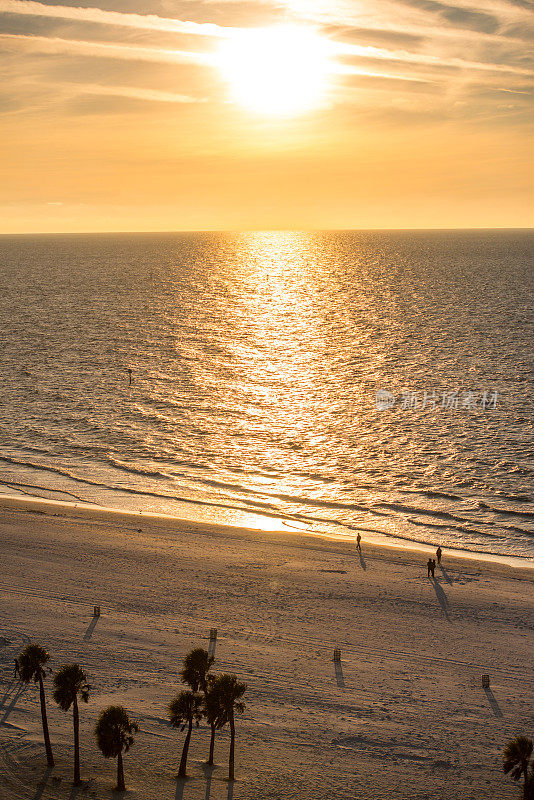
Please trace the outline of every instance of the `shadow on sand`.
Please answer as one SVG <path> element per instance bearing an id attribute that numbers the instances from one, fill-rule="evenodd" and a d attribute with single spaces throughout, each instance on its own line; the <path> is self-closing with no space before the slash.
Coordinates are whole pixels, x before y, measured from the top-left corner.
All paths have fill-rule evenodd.
<path id="1" fill-rule="evenodd" d="M 83 637 L 84 640 L 89 640 L 91 637 L 96 626 L 98 622 L 99 618 L 98 616 L 95 616 L 91 621 L 85 632 L 84 636 Z"/>
<path id="2" fill-rule="evenodd" d="M 366 563 L 362 553 L 361 550 L 359 552 L 360 564 L 363 570 L 366 571 L 367 567 L 366 568 Z"/>
<path id="3" fill-rule="evenodd" d="M 176 778 L 176 787 L 175 800 L 182 800 L 185 786 L 187 781 L 181 778 Z"/>
<path id="4" fill-rule="evenodd" d="M 39 781 L 37 790 L 35 794 L 31 800 L 41 800 L 44 791 L 47 787 L 47 783 L 49 778 L 52 771 L 52 767 L 47 767 L 40 781 Z"/>
<path id="5" fill-rule="evenodd" d="M 503 714 L 501 709 L 491 689 L 489 688 L 484 688 L 485 693 L 493 713 L 497 717 L 502 718 Z"/>
<path id="6" fill-rule="evenodd" d="M 205 797 L 204 800 L 209 800 L 210 796 L 212 779 L 213 777 L 213 773 L 216 767 L 213 765 L 203 764 L 202 767 L 206 781 Z"/>
<path id="7" fill-rule="evenodd" d="M 22 684 L 18 683 L 13 685 L 14 692 L 11 696 L 12 688 L 8 689 L 2 700 L 2 704 L 0 708 L 5 709 L 1 720 L 0 721 L 0 725 L 6 721 L 16 705 L 16 704 L 27 688 L 26 684 Z M 9 704 L 7 705 L 8 700 L 10 700 Z"/>
<path id="8" fill-rule="evenodd" d="M 0 710 L 2 709 L 11 692 L 14 685 L 15 685 L 15 681 L 11 681 L 11 682 L 8 686 L 4 694 L 4 695 L 0 701 Z"/>
<path id="9" fill-rule="evenodd" d="M 81 792 L 85 792 L 87 789 L 87 784 L 82 782 L 82 784 L 78 785 L 72 785 L 70 793 L 67 800 L 76 800 Z"/>
<path id="10" fill-rule="evenodd" d="M 20 683 L 13 679 L 5 691 L 4 695 L 0 701 L 0 710 L 2 709 L 14 691 L 16 692 L 19 687 L 20 689 Z"/>
<path id="11" fill-rule="evenodd" d="M 204 762 L 201 766 L 206 782 L 204 800 L 210 800 L 211 789 L 214 771 L 217 769 L 217 765 L 209 765 Z M 183 779 L 179 778 L 176 778 L 176 791 L 174 800 L 183 800 L 185 787 L 190 778 Z M 228 798 L 233 797 L 233 783 L 229 783 Z"/>
<path id="12" fill-rule="evenodd" d="M 448 622 L 451 622 L 448 612 L 448 608 L 449 606 L 447 597 L 443 589 L 436 578 L 432 578 L 434 579 L 430 579 L 435 591 L 438 600 L 445 616 Z"/>
<path id="13" fill-rule="evenodd" d="M 452 580 L 445 569 L 442 564 L 438 565 L 446 582 L 450 585 L 452 585 L 453 581 Z"/>
<path id="14" fill-rule="evenodd" d="M 334 663 L 337 686 L 341 688 L 345 688 L 345 684 L 343 672 L 341 662 L 335 661 Z"/>

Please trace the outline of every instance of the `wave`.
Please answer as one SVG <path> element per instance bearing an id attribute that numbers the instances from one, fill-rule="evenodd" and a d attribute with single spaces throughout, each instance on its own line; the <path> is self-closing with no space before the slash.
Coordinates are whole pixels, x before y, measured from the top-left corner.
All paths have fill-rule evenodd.
<path id="1" fill-rule="evenodd" d="M 521 517 L 534 518 L 534 511 L 522 510 L 518 510 L 507 508 L 502 508 L 486 505 L 482 507 L 493 513 L 505 515 L 517 516 Z"/>
<path id="2" fill-rule="evenodd" d="M 113 481 L 103 481 L 80 475 L 70 469 L 50 464 L 42 464 L 33 460 L 1 455 L 0 461 L 25 468 L 58 475 L 68 480 L 119 495 L 126 493 L 134 496 L 152 498 L 156 505 L 164 501 L 183 503 L 205 508 L 217 508 L 234 512 L 259 514 L 267 518 L 315 526 L 332 526 L 347 532 L 365 530 L 352 515 L 367 514 L 396 522 L 399 513 L 409 526 L 439 530 L 441 542 L 448 531 L 452 534 L 465 534 L 471 539 L 478 538 L 479 542 L 463 548 L 458 540 L 452 545 L 471 552 L 490 552 L 482 542 L 489 540 L 495 541 L 507 531 L 532 539 L 534 533 L 517 526 L 504 524 L 508 512 L 522 515 L 512 509 L 497 509 L 484 504 L 481 510 L 499 516 L 496 520 L 475 520 L 439 509 L 433 509 L 400 503 L 374 500 L 368 503 L 353 503 L 281 493 L 272 493 L 253 489 L 242 484 L 196 476 L 191 491 L 215 489 L 223 490 L 228 495 L 207 497 L 187 496 L 180 492 L 161 491 L 153 488 L 118 485 Z M 191 476 L 178 474 L 131 464 L 108 455 L 105 459 L 110 466 L 125 473 L 173 484 L 179 477 L 191 481 Z M 80 502 L 93 502 L 69 490 L 21 481 L 0 479 L 4 485 L 24 490 L 59 493 L 69 496 Z M 375 529 L 381 535 L 426 544 L 433 543 L 417 535 Z M 312 509 L 324 509 L 325 515 L 313 513 Z M 532 513 L 523 511 L 523 516 L 530 517 Z M 335 517 L 335 512 L 342 512 L 341 518 Z M 293 506 L 284 508 L 284 503 Z"/>
<path id="3" fill-rule="evenodd" d="M 398 503 L 392 503 L 380 502 L 376 504 L 384 508 L 388 508 L 392 510 L 412 514 L 416 514 L 420 516 L 428 515 L 436 518 L 458 522 L 471 522 L 468 518 L 458 516 L 449 512 L 442 511 L 435 509 L 429 509 L 418 507 L 408 506 Z"/>
<path id="4" fill-rule="evenodd" d="M 440 498 L 447 499 L 455 501 L 462 501 L 466 499 L 460 495 L 448 493 L 443 491 L 426 489 L 400 489 L 404 493 L 415 494 L 425 496 L 431 498 Z"/>
<path id="5" fill-rule="evenodd" d="M 0 479 L 0 485 L 13 487 L 27 495 L 33 496 L 33 493 L 24 491 L 27 488 L 35 490 L 58 494 L 63 494 L 73 498 L 80 502 L 85 502 L 85 499 L 69 491 L 56 488 L 52 488 L 38 485 L 14 481 L 9 481 L 5 479 Z"/>
<path id="6" fill-rule="evenodd" d="M 191 497 L 152 491 L 148 489 L 136 489 L 131 487 L 119 486 L 113 484 L 80 477 L 65 469 L 22 461 L 5 456 L 0 456 L 0 461 L 60 475 L 78 483 L 100 488 L 117 493 L 125 493 L 134 495 L 209 507 L 220 508 L 241 512 L 248 510 L 241 505 L 225 503 L 215 500 L 203 500 Z M 255 507 L 253 511 L 272 518 L 299 519 L 293 515 L 284 514 L 268 504 L 249 500 L 248 504 Z M 47 487 L 40 487 L 34 486 L 48 492 L 57 490 Z M 0 479 L 0 484 L 5 482 Z"/>
<path id="7" fill-rule="evenodd" d="M 111 465 L 133 475 L 137 475 L 145 477 L 151 477 L 160 479 L 173 481 L 173 475 L 157 470 L 153 470 L 146 468 L 135 467 L 120 460 L 108 455 L 105 460 Z"/>
<path id="8" fill-rule="evenodd" d="M 496 490 L 495 494 L 507 500 L 511 500 L 517 502 L 534 502 L 534 498 L 530 495 L 524 494 L 511 494 Z"/>

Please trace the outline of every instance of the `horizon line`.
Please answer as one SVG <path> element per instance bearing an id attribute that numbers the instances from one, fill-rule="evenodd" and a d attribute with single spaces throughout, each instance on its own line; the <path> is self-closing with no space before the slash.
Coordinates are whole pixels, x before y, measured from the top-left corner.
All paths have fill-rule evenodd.
<path id="1" fill-rule="evenodd" d="M 61 236 L 94 235 L 163 234 L 232 233 L 314 233 L 329 232 L 333 233 L 362 232 L 425 232 L 494 231 L 534 231 L 534 226 L 472 226 L 450 227 L 385 227 L 341 228 L 205 228 L 163 229 L 89 230 L 66 231 L 62 230 L 46 231 L 10 231 L 0 232 L 0 236 Z"/>

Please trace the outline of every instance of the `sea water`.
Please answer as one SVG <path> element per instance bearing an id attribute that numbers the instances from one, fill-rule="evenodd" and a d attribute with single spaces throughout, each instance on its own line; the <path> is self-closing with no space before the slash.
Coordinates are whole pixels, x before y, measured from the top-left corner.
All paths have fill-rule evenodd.
<path id="1" fill-rule="evenodd" d="M 0 360 L 0 491 L 270 529 L 300 530 L 383 541 L 415 542 L 534 559 L 533 279 L 534 231 L 296 232 L 0 236 L 0 312 L 2 356 Z"/>

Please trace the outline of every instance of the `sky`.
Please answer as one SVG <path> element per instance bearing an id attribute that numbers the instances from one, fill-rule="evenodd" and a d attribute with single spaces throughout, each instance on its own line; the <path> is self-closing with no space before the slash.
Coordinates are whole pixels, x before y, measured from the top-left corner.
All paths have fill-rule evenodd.
<path id="1" fill-rule="evenodd" d="M 0 233 L 108 231 L 389 228 L 534 227 L 533 169 L 534 3 L 529 0 L 328 0 L 80 0 L 0 0 Z"/>

